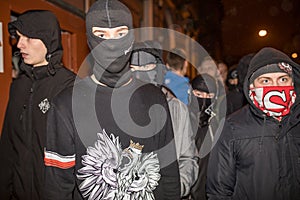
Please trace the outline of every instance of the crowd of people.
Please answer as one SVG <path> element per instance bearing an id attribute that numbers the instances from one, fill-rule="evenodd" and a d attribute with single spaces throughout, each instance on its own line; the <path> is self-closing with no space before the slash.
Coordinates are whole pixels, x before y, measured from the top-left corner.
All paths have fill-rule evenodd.
<path id="1" fill-rule="evenodd" d="M 245 199 L 258 200 L 300 200 L 300 99 L 300 66 L 281 51 L 271 47 L 265 47 L 255 53 L 245 55 L 235 66 L 228 68 L 224 61 L 217 62 L 210 57 L 203 58 L 202 62 L 197 68 L 198 74 L 190 80 L 186 75 L 188 63 L 185 49 L 175 48 L 169 51 L 164 59 L 162 46 L 156 40 L 135 42 L 131 11 L 119 0 L 104 0 L 93 3 L 86 15 L 86 28 L 87 42 L 90 49 L 89 60 L 91 75 L 81 78 L 61 65 L 63 52 L 61 40 L 61 30 L 58 20 L 52 12 L 44 10 L 28 10 L 8 25 L 10 35 L 18 40 L 17 44 L 21 57 L 18 63 L 18 74 L 12 82 L 0 142 L 0 199 L 6 200 L 13 199 L 30 200 L 41 199 L 66 199 L 157 200 L 203 200 L 228 199 L 241 200 Z"/>

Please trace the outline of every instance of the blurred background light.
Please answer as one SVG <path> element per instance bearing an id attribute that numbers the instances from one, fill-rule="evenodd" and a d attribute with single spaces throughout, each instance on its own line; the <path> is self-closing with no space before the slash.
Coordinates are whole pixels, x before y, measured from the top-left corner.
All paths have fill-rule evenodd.
<path id="1" fill-rule="evenodd" d="M 265 29 L 261 30 L 260 30 L 258 34 L 260 37 L 265 37 L 267 34 L 267 30 L 263 30 Z"/>

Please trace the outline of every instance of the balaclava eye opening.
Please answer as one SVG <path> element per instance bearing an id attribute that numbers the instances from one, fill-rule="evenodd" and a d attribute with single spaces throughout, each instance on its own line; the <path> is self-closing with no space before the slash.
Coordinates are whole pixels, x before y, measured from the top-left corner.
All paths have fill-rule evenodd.
<path id="1" fill-rule="evenodd" d="M 155 68 L 147 70 L 141 69 L 142 70 L 136 69 L 133 73 L 135 77 L 145 82 L 151 83 L 155 85 L 160 86 L 163 84 L 164 76 L 167 70 L 167 69 L 163 62 L 162 55 L 162 48 L 160 44 L 156 41 L 147 40 L 147 41 L 136 43 L 134 46 L 134 50 L 131 59 L 131 65 L 142 67 L 146 66 L 150 64 L 155 64 Z"/>
<path id="2" fill-rule="evenodd" d="M 134 40 L 134 34 L 132 28 L 132 16 L 130 10 L 122 3 L 116 0 L 105 0 L 101 1 L 96 1 L 89 10 L 86 17 L 86 28 L 89 48 L 90 47 L 92 56 L 95 60 L 93 68 L 93 74 L 95 75 L 96 79 L 110 87 L 119 87 L 128 82 L 131 78 L 130 65 L 129 67 L 130 62 L 131 52 Z M 125 26 L 128 27 L 129 31 L 125 36 L 118 39 L 105 39 L 95 36 L 92 31 L 92 27 L 109 28 L 116 28 L 121 26 Z"/>

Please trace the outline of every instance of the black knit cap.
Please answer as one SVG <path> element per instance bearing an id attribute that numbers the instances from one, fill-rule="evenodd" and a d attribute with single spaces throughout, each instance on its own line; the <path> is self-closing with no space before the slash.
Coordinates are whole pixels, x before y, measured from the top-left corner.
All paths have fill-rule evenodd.
<path id="1" fill-rule="evenodd" d="M 249 78 L 249 82 L 250 84 L 259 76 L 266 73 L 283 72 L 287 73 L 292 76 L 292 68 L 299 65 L 290 59 L 287 55 L 280 51 L 276 49 L 270 47 L 266 47 L 262 49 L 251 59 L 249 66 L 247 77 Z"/>
<path id="2" fill-rule="evenodd" d="M 238 76 L 237 69 L 235 68 L 230 70 L 229 71 L 227 76 L 227 80 L 230 79 L 234 79 L 238 78 Z"/>
<path id="3" fill-rule="evenodd" d="M 202 91 L 208 93 L 217 93 L 217 83 L 215 79 L 211 76 L 210 75 L 205 73 L 205 74 L 198 75 L 191 81 L 191 85 L 194 90 L 197 90 Z"/>
<path id="4" fill-rule="evenodd" d="M 252 83 L 253 83 L 256 78 L 264 74 L 271 73 L 281 72 L 286 73 L 290 76 L 292 76 L 292 66 L 287 63 L 282 62 L 280 63 L 267 65 L 255 71 L 251 77 L 250 76 L 249 82 Z"/>
<path id="5" fill-rule="evenodd" d="M 162 52 L 162 48 L 159 42 L 151 40 L 146 40 L 148 41 L 139 42 L 135 43 L 133 49 L 133 53 L 131 59 L 131 64 L 137 66 L 144 66 L 148 64 L 161 64 L 163 63 Z"/>

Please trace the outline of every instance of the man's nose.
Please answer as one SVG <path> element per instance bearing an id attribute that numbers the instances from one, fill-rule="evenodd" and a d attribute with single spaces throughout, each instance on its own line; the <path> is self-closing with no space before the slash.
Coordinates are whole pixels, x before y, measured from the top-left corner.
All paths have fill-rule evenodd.
<path id="1" fill-rule="evenodd" d="M 23 49 L 25 44 L 24 43 L 24 38 L 20 37 L 17 44 L 17 48 L 21 49 L 22 47 Z"/>

